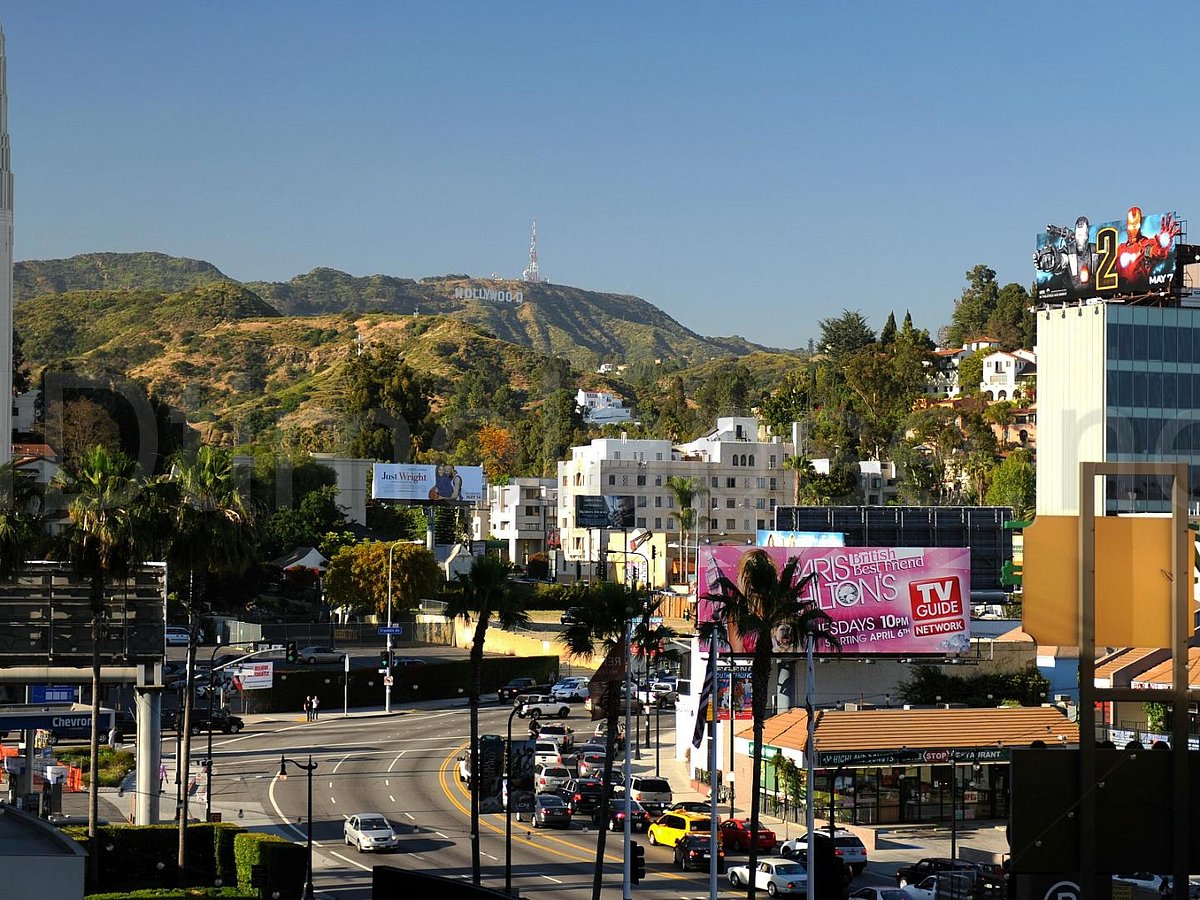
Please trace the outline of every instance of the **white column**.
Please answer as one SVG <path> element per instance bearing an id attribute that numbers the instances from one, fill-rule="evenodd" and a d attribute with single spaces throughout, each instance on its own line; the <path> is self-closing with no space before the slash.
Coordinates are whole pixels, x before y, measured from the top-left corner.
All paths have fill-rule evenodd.
<path id="1" fill-rule="evenodd" d="M 159 776 L 161 761 L 161 691 L 157 689 L 139 689 L 135 690 L 135 713 L 137 720 L 137 745 L 135 825 L 158 825 L 160 809 Z"/>

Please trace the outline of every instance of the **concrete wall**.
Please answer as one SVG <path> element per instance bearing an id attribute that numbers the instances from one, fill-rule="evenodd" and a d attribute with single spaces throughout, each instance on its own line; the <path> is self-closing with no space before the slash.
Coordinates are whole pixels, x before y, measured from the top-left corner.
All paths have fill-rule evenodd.
<path id="1" fill-rule="evenodd" d="M 484 652 L 516 656 L 541 656 L 549 654 L 557 654 L 562 660 L 586 667 L 594 667 L 592 657 L 571 657 L 551 632 L 535 632 L 519 633 L 506 631 L 493 625 L 489 625 L 485 638 Z M 475 623 L 465 623 L 460 619 L 456 619 L 453 624 L 454 630 L 454 646 L 469 650 L 473 642 Z"/>

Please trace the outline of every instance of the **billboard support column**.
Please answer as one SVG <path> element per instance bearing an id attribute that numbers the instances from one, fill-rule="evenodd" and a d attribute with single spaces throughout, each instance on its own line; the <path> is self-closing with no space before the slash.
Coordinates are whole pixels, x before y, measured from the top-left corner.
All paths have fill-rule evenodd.
<path id="1" fill-rule="evenodd" d="M 811 634 L 806 637 L 805 657 L 806 661 L 806 692 L 805 699 L 807 722 L 805 752 L 806 786 L 806 807 L 805 818 L 807 834 L 812 835 L 815 831 L 815 755 L 816 751 L 815 738 L 814 697 L 815 690 L 814 655 L 815 638 Z M 808 866 L 807 871 L 807 896 L 818 896 L 814 883 L 815 866 Z"/>

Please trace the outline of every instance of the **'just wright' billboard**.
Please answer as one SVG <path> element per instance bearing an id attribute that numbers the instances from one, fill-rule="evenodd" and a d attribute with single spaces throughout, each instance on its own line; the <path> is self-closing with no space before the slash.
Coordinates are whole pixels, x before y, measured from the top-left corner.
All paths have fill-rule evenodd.
<path id="1" fill-rule="evenodd" d="M 797 557 L 796 582 L 812 575 L 801 596 L 830 616 L 829 630 L 840 641 L 842 654 L 957 655 L 970 650 L 970 548 L 866 548 L 701 546 L 698 559 L 697 622 L 713 621 L 721 592 L 720 577 L 741 588 L 740 570 L 743 559 L 750 553 L 765 553 L 780 571 L 792 559 Z M 780 654 L 803 653 L 804 646 L 788 628 L 778 628 L 772 635 L 773 651 Z M 731 639 L 733 654 L 752 654 L 756 636 L 732 632 Z"/>

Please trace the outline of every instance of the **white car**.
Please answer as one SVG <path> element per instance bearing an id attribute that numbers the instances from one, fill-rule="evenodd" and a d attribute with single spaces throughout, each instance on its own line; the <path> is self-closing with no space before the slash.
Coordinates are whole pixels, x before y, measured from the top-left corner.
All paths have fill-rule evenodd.
<path id="1" fill-rule="evenodd" d="M 569 678 L 562 680 L 553 686 L 551 693 L 554 699 L 569 702 L 586 700 L 589 695 L 589 678 Z"/>
<path id="2" fill-rule="evenodd" d="M 386 818 L 380 813 L 360 813 L 349 817 L 344 824 L 344 840 L 347 845 L 355 845 L 360 852 L 376 850 L 392 850 L 398 847 L 399 839 Z"/>
<path id="3" fill-rule="evenodd" d="M 469 757 L 465 755 L 460 755 L 457 761 L 457 775 L 460 782 L 470 787 L 470 761 Z"/>
<path id="4" fill-rule="evenodd" d="M 542 765 L 559 767 L 563 765 L 563 758 L 558 744 L 553 741 L 537 741 L 535 745 L 534 762 L 535 766 Z"/>
<path id="5" fill-rule="evenodd" d="M 167 626 L 165 629 L 165 642 L 167 646 L 186 646 L 189 642 L 190 635 L 187 627 Z"/>
<path id="6" fill-rule="evenodd" d="M 755 874 L 755 883 L 758 890 L 765 890 L 770 896 L 800 894 L 807 894 L 807 874 L 804 866 L 793 860 L 780 857 L 769 857 L 759 861 Z M 731 887 L 736 889 L 747 888 L 750 882 L 748 865 L 731 865 L 727 871 L 727 878 Z"/>
<path id="7" fill-rule="evenodd" d="M 569 706 L 564 701 L 556 700 L 550 695 L 530 695 L 520 706 L 517 715 L 522 718 L 531 717 L 535 719 L 543 717 L 557 716 L 564 718 L 569 717 L 571 711 Z"/>
<path id="8" fill-rule="evenodd" d="M 918 885 L 908 885 L 903 888 L 905 895 L 908 900 L 935 900 L 937 892 L 937 884 L 938 876 L 935 875 L 924 878 Z"/>
<path id="9" fill-rule="evenodd" d="M 329 663 L 339 663 L 343 660 L 344 654 L 331 648 L 323 646 L 310 646 L 299 650 L 298 659 L 308 664 Z"/>
<path id="10" fill-rule="evenodd" d="M 570 769 L 564 766 L 542 765 L 536 765 L 534 772 L 534 787 L 535 793 L 539 793 L 556 791 L 565 786 L 574 776 Z"/>
<path id="11" fill-rule="evenodd" d="M 855 875 L 861 874 L 868 862 L 868 853 L 861 839 L 847 829 L 835 829 L 833 836 L 835 853 Z M 780 850 L 781 855 L 791 858 L 806 858 L 809 834 L 783 842 Z M 817 831 L 818 840 L 829 840 L 828 830 Z"/>

